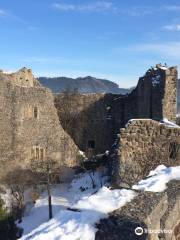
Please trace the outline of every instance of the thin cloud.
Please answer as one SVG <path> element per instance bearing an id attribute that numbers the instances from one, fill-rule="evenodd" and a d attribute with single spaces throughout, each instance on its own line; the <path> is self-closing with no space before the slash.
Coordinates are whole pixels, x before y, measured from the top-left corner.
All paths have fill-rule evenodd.
<path id="1" fill-rule="evenodd" d="M 122 8 L 120 5 L 116 4 L 116 5 L 111 1 L 95 1 L 97 2 L 93 2 L 86 4 L 68 4 L 64 2 L 52 4 L 52 7 L 57 10 L 67 12 L 94 12 L 111 12 L 119 14 L 127 15 L 133 17 L 138 17 L 148 15 L 156 14 L 166 12 L 180 11 L 180 5 L 162 5 L 158 7 L 150 6 L 134 6 L 127 8 Z"/>
<path id="2" fill-rule="evenodd" d="M 118 11 L 122 13 L 123 13 L 123 14 L 132 16 L 133 17 L 137 17 L 147 15 L 156 13 L 158 11 L 153 7 L 145 7 L 133 6 L 135 7 L 131 7 L 127 9 L 122 9 Z"/>
<path id="3" fill-rule="evenodd" d="M 19 61 L 20 61 L 26 64 L 38 64 L 42 65 L 47 64 L 77 64 L 82 65 L 82 63 L 89 63 L 89 58 L 86 59 L 86 58 L 81 59 L 77 58 L 69 58 L 58 56 L 30 56 L 28 57 L 24 57 L 26 58 L 19 57 Z"/>
<path id="4" fill-rule="evenodd" d="M 20 24 L 25 26 L 26 29 L 30 31 L 34 31 L 38 29 L 36 26 L 29 25 L 29 23 L 25 20 L 18 16 L 13 14 L 12 12 L 2 9 L 0 9 L 0 17 L 4 17 L 9 20 Z"/>
<path id="5" fill-rule="evenodd" d="M 57 10 L 62 11 L 70 12 L 74 11 L 83 12 L 112 12 L 114 13 L 127 15 L 134 16 L 140 16 L 154 13 L 155 12 L 155 8 L 153 7 L 144 7 L 134 6 L 127 9 L 127 8 L 122 9 L 119 5 L 115 5 L 113 2 L 107 1 L 97 1 L 92 3 L 86 4 L 72 4 L 60 3 L 56 3 L 52 4 L 52 7 Z"/>
<path id="6" fill-rule="evenodd" d="M 117 9 L 112 2 L 106 1 L 99 1 L 95 2 L 86 4 L 73 4 L 59 3 L 55 3 L 51 6 L 55 9 L 61 11 L 71 11 L 88 12 L 100 12 L 115 11 Z"/>
<path id="7" fill-rule="evenodd" d="M 169 25 L 166 25 L 162 27 L 164 30 L 171 31 L 176 31 L 174 32 L 179 31 L 180 31 L 180 24 L 173 24 Z"/>
<path id="8" fill-rule="evenodd" d="M 180 5 L 170 5 L 162 7 L 165 9 L 163 10 L 172 11 L 180 11 Z"/>
<path id="9" fill-rule="evenodd" d="M 0 9 L 0 17 L 3 17 L 8 15 L 7 11 L 6 11 L 2 9 Z"/>
<path id="10" fill-rule="evenodd" d="M 153 54 L 158 55 L 162 57 L 167 59 L 168 58 L 176 60 L 180 60 L 180 42 L 166 42 L 164 43 L 154 43 L 140 44 L 128 47 L 127 50 L 136 52 L 141 53 L 145 53 L 147 52 Z"/>
<path id="11" fill-rule="evenodd" d="M 26 63 L 38 63 L 42 64 L 57 63 L 62 63 L 67 62 L 67 59 L 66 59 L 59 57 L 38 57 L 34 56 L 36 57 L 29 57 L 21 59 L 21 61 L 25 62 Z"/>
<path id="12" fill-rule="evenodd" d="M 0 9 L 0 17 L 6 17 L 8 19 L 21 23 L 26 24 L 26 21 L 25 21 L 21 18 L 15 15 L 10 11 L 8 10 Z"/>
<path id="13" fill-rule="evenodd" d="M 175 12 L 180 11 L 180 5 L 166 5 L 168 6 L 164 5 L 162 5 L 158 7 L 150 6 L 144 6 L 146 7 L 140 6 L 135 6 L 131 7 L 128 9 L 124 9 L 123 8 L 122 13 L 124 13 L 131 16 L 139 16 L 150 15 L 159 13 L 168 12 Z"/>
<path id="14" fill-rule="evenodd" d="M 52 7 L 58 10 L 65 11 L 72 11 L 76 10 L 76 6 L 71 4 L 56 3 L 55 3 L 51 6 L 54 6 Z"/>
<path id="15" fill-rule="evenodd" d="M 29 26 L 26 28 L 30 31 L 34 31 L 38 30 L 38 27 L 34 26 Z"/>

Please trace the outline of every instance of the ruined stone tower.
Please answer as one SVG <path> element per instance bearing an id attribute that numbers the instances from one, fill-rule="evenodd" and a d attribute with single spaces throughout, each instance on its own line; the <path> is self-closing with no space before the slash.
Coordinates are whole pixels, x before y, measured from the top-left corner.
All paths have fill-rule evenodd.
<path id="1" fill-rule="evenodd" d="M 175 122 L 176 117 L 177 99 L 177 67 L 165 67 L 158 64 L 156 67 L 149 69 L 144 76 L 140 78 L 136 87 L 132 92 L 126 95 L 114 94 L 78 94 L 72 102 L 72 109 L 76 109 L 78 114 L 73 120 L 71 129 L 65 129 L 71 136 L 81 150 L 88 154 L 90 152 L 94 154 L 102 153 L 111 148 L 120 129 L 125 127 L 125 126 L 130 119 L 152 119 L 158 121 L 160 121 L 166 118 L 170 121 Z M 63 98 L 58 94 L 55 99 L 59 115 L 60 123 L 62 118 L 61 110 Z"/>
<path id="2" fill-rule="evenodd" d="M 62 111 L 64 99 L 59 95 L 55 97 L 55 109 L 54 102 L 54 97 L 50 91 L 42 86 L 33 76 L 31 70 L 24 68 L 15 73 L 7 74 L 0 72 L 0 177 L 14 167 L 22 166 L 27 167 L 32 158 L 42 161 L 48 156 L 57 161 L 61 165 L 66 165 L 72 167 L 79 164 L 75 159 L 80 148 L 89 157 L 98 161 L 102 157 L 106 157 L 113 184 L 123 187 L 130 187 L 146 176 L 159 165 L 176 166 L 180 165 L 180 127 L 175 124 L 177 101 L 177 67 L 167 68 L 159 64 L 154 68 L 149 69 L 144 76 L 140 78 L 137 87 L 128 95 L 108 94 L 78 94 L 73 100 L 72 108 L 77 111 L 70 129 L 62 125 Z M 113 213 L 97 234 L 97 240 L 106 239 L 119 239 L 119 233 L 123 233 L 122 222 L 124 217 L 131 222 L 137 221 L 152 229 L 160 228 L 167 229 L 174 229 L 174 233 L 162 239 L 174 239 L 178 235 L 180 210 L 179 182 L 174 181 L 169 184 L 167 191 L 160 193 L 140 193 L 132 202 Z M 150 239 L 160 239 L 157 232 L 155 237 Z M 166 117 L 169 121 L 163 121 Z"/>
<path id="3" fill-rule="evenodd" d="M 178 80 L 178 76 L 177 67 L 166 69 L 165 74 L 166 79 L 165 80 L 165 88 L 163 102 L 163 118 L 167 118 L 170 120 L 174 121 L 176 120 L 177 106 L 177 98 Z"/>
<path id="4" fill-rule="evenodd" d="M 177 75 L 177 67 L 172 67 L 168 68 L 157 64 L 155 68 L 149 69 L 143 77 L 140 77 L 137 86 L 124 100 L 124 125 L 129 120 L 133 118 L 147 118 L 157 120 L 159 121 L 165 118 L 171 121 L 175 121 L 177 109 L 177 82 L 178 84 Z M 120 107 L 123 105 L 119 103 Z"/>
<path id="5" fill-rule="evenodd" d="M 132 114 L 131 120 L 127 118 L 126 120 L 130 120 L 124 127 L 120 129 L 119 150 L 118 154 L 119 162 L 118 164 L 119 172 L 116 180 L 120 182 L 133 183 L 146 176 L 153 169 L 162 164 L 168 166 L 176 166 L 180 164 L 180 128 L 175 124 L 177 108 L 177 68 L 173 67 L 167 68 L 159 64 L 154 68 L 149 69 L 144 76 L 140 78 L 137 87 L 130 95 L 130 102 L 127 104 L 136 104 L 136 108 L 130 113 Z M 116 166 L 115 170 L 117 170 Z"/>
<path id="6" fill-rule="evenodd" d="M 177 75 L 177 68 L 173 67 L 167 68 L 158 64 L 153 68 L 149 69 L 144 76 L 140 78 L 136 89 L 134 90 L 137 97 L 137 114 L 137 118 L 150 118 L 156 120 L 161 120 L 166 118 L 171 121 L 175 121 L 176 117 L 177 107 L 177 82 L 178 84 Z"/>
<path id="7" fill-rule="evenodd" d="M 143 168 L 147 169 L 147 161 L 152 168 L 151 159 L 155 159 L 154 166 L 158 163 L 162 163 L 161 159 L 168 155 L 170 160 L 169 147 L 170 145 L 174 146 L 179 144 L 179 130 L 169 131 L 159 126 L 159 122 L 165 118 L 175 122 L 177 101 L 177 67 L 172 67 L 168 68 L 159 64 L 154 68 L 149 69 L 144 76 L 140 78 L 136 88 L 131 93 L 126 95 L 112 94 L 90 94 L 86 95 L 78 94 L 70 106 L 76 110 L 76 114 L 71 125 L 71 129 L 67 129 L 61 120 L 63 104 L 63 98 L 56 96 L 55 101 L 56 109 L 54 106 L 54 98 L 52 94 L 48 89 L 43 87 L 34 77 L 31 70 L 24 68 L 17 72 L 10 74 L 6 74 L 0 71 L 0 140 L 1 160 L 9 164 L 15 161 L 20 163 L 21 165 L 27 163 L 32 156 L 39 158 L 44 158 L 47 140 L 51 142 L 49 151 L 53 153 L 53 158 L 57 159 L 60 163 L 65 163 L 70 166 L 76 165 L 76 156 L 78 148 L 82 151 L 89 157 L 93 155 L 100 154 L 110 150 L 120 132 L 120 149 L 119 153 L 121 164 L 120 172 L 126 170 L 123 166 L 131 165 L 134 171 L 139 164 L 144 163 Z M 130 119 L 136 119 L 137 121 L 127 124 Z M 137 167 L 137 172 L 142 170 L 142 168 Z M 58 109 L 59 120 L 57 114 Z"/>
<path id="8" fill-rule="evenodd" d="M 0 176 L 9 170 L 12 170 L 13 167 L 22 166 L 26 167 L 30 163 L 31 159 L 36 159 L 40 161 L 46 159 L 47 156 L 56 161 L 61 165 L 66 165 L 71 166 L 76 165 L 76 158 L 78 149 L 71 137 L 65 132 L 59 123 L 56 109 L 54 106 L 54 98 L 49 89 L 43 87 L 34 77 L 31 70 L 24 68 L 15 73 L 7 74 L 0 72 L 0 164 L 1 162 Z"/>

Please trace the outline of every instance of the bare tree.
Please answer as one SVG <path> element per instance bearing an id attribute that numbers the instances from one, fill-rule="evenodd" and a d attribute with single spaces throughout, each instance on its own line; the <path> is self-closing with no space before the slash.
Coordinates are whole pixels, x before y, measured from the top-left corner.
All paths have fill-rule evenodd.
<path id="1" fill-rule="evenodd" d="M 31 170 L 36 173 L 38 173 L 38 181 L 37 181 L 39 185 L 41 184 L 46 185 L 47 192 L 48 198 L 48 203 L 49 211 L 48 209 L 49 215 L 49 219 L 52 219 L 53 216 L 52 207 L 51 188 L 53 183 L 57 180 L 57 175 L 59 178 L 60 171 L 60 167 L 57 162 L 58 161 L 53 160 L 52 156 L 51 155 L 51 148 L 52 144 L 51 141 L 51 137 L 47 138 L 46 139 L 45 155 L 43 159 L 41 159 L 35 158 L 31 159 Z"/>
<path id="2" fill-rule="evenodd" d="M 18 219 L 21 221 L 22 217 L 22 215 L 25 205 L 24 193 L 27 188 L 32 186 L 35 185 L 38 178 L 37 174 L 34 173 L 30 170 L 20 168 L 16 168 L 6 174 L 6 176 L 1 179 L 2 184 L 6 185 L 10 190 L 11 192 L 12 198 L 13 196 L 12 210 Z"/>
<path id="3" fill-rule="evenodd" d="M 52 159 L 47 157 L 48 158 L 44 161 L 41 161 L 41 162 L 37 164 L 37 162 L 35 161 L 32 162 L 31 167 L 33 171 L 41 173 L 39 175 L 38 184 L 41 185 L 46 185 L 47 192 L 48 198 L 48 205 L 49 219 L 52 219 L 53 215 L 52 210 L 52 204 L 51 191 L 51 187 L 54 182 L 53 179 L 54 179 L 54 175 L 57 175 L 57 170 L 55 173 L 55 169 L 54 167 L 55 163 Z"/>

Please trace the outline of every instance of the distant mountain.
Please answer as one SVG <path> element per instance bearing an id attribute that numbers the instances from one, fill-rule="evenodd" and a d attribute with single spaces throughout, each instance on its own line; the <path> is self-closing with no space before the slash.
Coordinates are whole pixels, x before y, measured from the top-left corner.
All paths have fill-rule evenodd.
<path id="1" fill-rule="evenodd" d="M 68 89 L 78 89 L 79 92 L 84 93 L 106 93 L 125 94 L 130 93 L 133 89 L 135 87 L 129 88 L 119 88 L 118 84 L 115 83 L 111 81 L 103 79 L 99 79 L 89 76 L 82 78 L 80 77 L 75 79 L 71 78 L 63 77 L 57 77 L 53 78 L 41 77 L 38 79 L 41 83 L 43 85 L 49 88 L 55 93 L 59 93 L 64 91 Z M 180 80 L 179 78 L 178 91 L 178 111 L 180 114 Z"/>
<path id="2" fill-rule="evenodd" d="M 103 79 L 99 79 L 89 76 L 82 78 L 81 77 L 74 79 L 73 78 L 61 77 L 50 78 L 44 77 L 39 77 L 38 81 L 39 80 L 41 84 L 49 88 L 55 93 L 63 92 L 64 91 L 68 89 L 78 89 L 79 92 L 84 93 L 106 93 L 125 94 L 131 92 L 133 88 L 126 89 L 124 88 L 119 88 L 118 84 L 115 83 L 111 81 Z"/>

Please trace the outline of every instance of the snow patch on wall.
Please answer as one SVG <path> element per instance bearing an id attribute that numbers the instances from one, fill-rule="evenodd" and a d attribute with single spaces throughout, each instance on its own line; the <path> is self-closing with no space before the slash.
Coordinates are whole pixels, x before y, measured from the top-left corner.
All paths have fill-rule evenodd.
<path id="1" fill-rule="evenodd" d="M 159 84 L 160 84 L 160 82 L 161 76 L 159 75 L 155 75 L 157 76 L 152 77 L 152 83 L 153 87 L 154 87 Z"/>
<path id="2" fill-rule="evenodd" d="M 138 184 L 133 186 L 132 188 L 137 190 L 155 192 L 163 192 L 166 188 L 167 187 L 166 185 L 169 181 L 174 180 L 180 180 L 180 166 L 175 167 L 171 167 L 167 168 L 167 167 L 163 165 L 159 165 L 155 170 L 150 172 L 147 179 L 143 180 L 141 180 Z"/>

